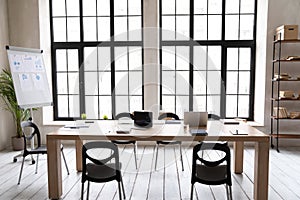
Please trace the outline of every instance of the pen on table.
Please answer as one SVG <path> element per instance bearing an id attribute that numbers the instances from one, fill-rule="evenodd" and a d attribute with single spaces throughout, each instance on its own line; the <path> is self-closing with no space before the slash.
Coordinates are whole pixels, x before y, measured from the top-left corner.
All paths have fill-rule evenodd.
<path id="1" fill-rule="evenodd" d="M 239 134 L 237 128 L 236 131 L 237 136 Z"/>

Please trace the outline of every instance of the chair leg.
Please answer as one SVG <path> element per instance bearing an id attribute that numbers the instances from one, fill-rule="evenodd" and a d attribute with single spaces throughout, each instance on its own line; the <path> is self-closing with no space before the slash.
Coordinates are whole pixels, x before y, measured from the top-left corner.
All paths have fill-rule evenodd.
<path id="1" fill-rule="evenodd" d="M 89 193 L 90 185 L 90 181 L 88 181 L 87 192 L 87 196 L 86 200 L 90 199 L 89 198 Z"/>
<path id="2" fill-rule="evenodd" d="M 35 174 L 37 174 L 38 170 L 38 166 L 39 154 L 37 154 L 36 163 L 36 167 Z"/>
<path id="3" fill-rule="evenodd" d="M 121 176 L 121 183 L 123 194 L 124 199 L 126 199 L 125 191 L 123 181 Z"/>
<path id="4" fill-rule="evenodd" d="M 135 142 L 134 146 L 134 150 L 135 162 L 136 169 L 138 169 L 137 164 L 137 145 Z"/>
<path id="5" fill-rule="evenodd" d="M 24 164 L 25 158 L 24 156 L 23 158 L 20 171 L 18 182 L 18 186 L 20 183 L 20 182 L 22 174 Z"/>
<path id="6" fill-rule="evenodd" d="M 81 195 L 81 200 L 83 200 L 84 188 L 84 182 L 82 182 Z"/>
<path id="7" fill-rule="evenodd" d="M 65 165 L 67 172 L 68 176 L 69 175 L 69 171 L 65 157 L 63 150 L 61 150 L 61 152 Z"/>
<path id="8" fill-rule="evenodd" d="M 119 200 L 122 200 L 121 189 L 121 184 L 122 183 L 118 182 L 118 186 L 119 194 Z"/>
<path id="9" fill-rule="evenodd" d="M 195 184 L 191 184 L 191 191 L 190 200 L 193 200 L 193 191 L 194 187 L 193 189 L 194 185 Z"/>
<path id="10" fill-rule="evenodd" d="M 232 196 L 232 189 L 230 185 L 227 185 L 227 186 L 229 190 L 229 198 L 228 199 L 232 200 L 233 199 Z"/>
<path id="11" fill-rule="evenodd" d="M 156 153 L 155 166 L 155 170 L 157 170 L 157 166 L 158 154 L 158 146 L 160 145 L 156 144 Z"/>
<path id="12" fill-rule="evenodd" d="M 180 155 L 182 167 L 182 171 L 184 171 L 184 167 L 182 153 L 182 146 L 183 145 L 179 144 L 180 148 Z"/>

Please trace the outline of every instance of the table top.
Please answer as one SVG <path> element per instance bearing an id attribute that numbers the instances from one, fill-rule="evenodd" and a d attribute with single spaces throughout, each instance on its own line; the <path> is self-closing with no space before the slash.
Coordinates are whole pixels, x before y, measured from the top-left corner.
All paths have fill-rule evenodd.
<path id="1" fill-rule="evenodd" d="M 218 121 L 208 121 L 207 127 L 201 127 L 201 129 L 206 129 L 207 135 L 205 136 L 197 136 L 191 135 L 187 128 L 185 128 L 182 121 L 179 123 L 165 123 L 165 120 L 158 120 L 153 122 L 153 127 L 145 129 L 143 128 L 138 128 L 134 126 L 132 121 L 102 120 L 98 120 L 94 121 L 88 121 L 88 124 L 84 121 L 77 121 L 70 125 L 59 129 L 58 130 L 47 134 L 47 139 L 73 140 L 77 139 L 90 140 L 88 139 L 96 140 L 94 139 L 103 140 L 125 140 L 148 141 L 166 140 L 187 141 L 254 141 L 269 142 L 269 135 L 265 134 L 257 129 L 242 122 L 236 125 L 228 125 Z M 237 129 L 239 134 L 235 134 Z M 124 133 L 116 133 L 120 131 Z"/>

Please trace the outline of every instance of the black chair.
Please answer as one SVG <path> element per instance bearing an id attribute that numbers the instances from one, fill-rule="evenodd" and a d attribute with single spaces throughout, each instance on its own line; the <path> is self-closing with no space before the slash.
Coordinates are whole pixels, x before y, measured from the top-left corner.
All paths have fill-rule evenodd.
<path id="1" fill-rule="evenodd" d="M 137 168 L 137 145 L 136 141 L 126 140 L 113 140 L 112 142 L 116 144 L 133 144 L 134 146 L 134 150 L 135 162 L 136 170 Z M 133 115 L 130 113 L 122 112 L 124 113 L 120 113 L 116 115 L 114 119 L 117 120 L 122 119 L 120 118 L 124 118 L 133 119 Z"/>
<path id="2" fill-rule="evenodd" d="M 24 149 L 22 153 L 23 158 L 20 171 L 18 182 L 18 186 L 20 184 L 25 158 L 26 156 L 35 154 L 37 155 L 36 162 L 36 169 L 35 173 L 37 173 L 38 169 L 38 164 L 39 154 L 47 154 L 47 147 L 43 145 L 41 145 L 41 137 L 40 132 L 37 126 L 37 125 L 30 121 L 24 121 L 21 123 L 22 131 L 22 136 L 24 140 Z M 61 151 L 62 155 L 66 168 L 68 174 L 69 176 L 69 172 L 65 157 L 63 151 L 63 145 L 61 145 Z M 28 149 L 28 145 L 35 140 L 37 140 L 37 144 L 36 147 Z M 35 137 L 36 135 L 36 139 Z"/>
<path id="3" fill-rule="evenodd" d="M 175 145 L 175 144 L 179 145 L 180 149 L 180 155 L 182 167 L 182 171 L 184 171 L 184 168 L 182 154 L 182 142 L 180 141 L 156 141 L 156 154 L 155 167 L 155 171 L 157 167 L 158 151 L 159 144 L 160 145 Z M 179 120 L 179 118 L 176 114 L 167 112 L 168 113 L 161 113 L 163 114 L 159 115 L 158 120 L 164 120 L 162 119 L 171 120 Z"/>
<path id="4" fill-rule="evenodd" d="M 99 141 L 95 141 L 93 142 L 89 142 L 83 145 L 82 152 L 82 178 L 81 183 L 82 181 L 81 199 L 83 199 L 84 185 L 85 181 L 88 181 L 87 192 L 87 200 L 89 197 L 89 192 L 90 182 L 94 182 L 99 183 L 108 182 L 114 180 L 118 181 L 119 196 L 120 200 L 122 199 L 121 190 L 122 186 L 124 200 L 126 199 L 124 187 L 120 170 L 121 168 L 121 164 L 119 161 L 119 153 L 117 145 L 111 142 Z"/>
<path id="5" fill-rule="evenodd" d="M 216 144 L 208 143 L 200 143 L 193 147 L 193 151 L 192 171 L 191 180 L 191 194 L 190 199 L 193 200 L 193 194 L 194 184 L 197 182 L 208 185 L 215 185 L 226 184 L 227 199 L 232 199 L 232 192 L 231 188 L 232 184 L 231 176 L 230 161 L 230 150 L 228 146 L 223 144 L 215 143 Z M 198 155 L 203 151 L 209 151 L 207 150 L 219 151 L 223 155 L 220 159 L 216 160 L 207 160 Z"/>

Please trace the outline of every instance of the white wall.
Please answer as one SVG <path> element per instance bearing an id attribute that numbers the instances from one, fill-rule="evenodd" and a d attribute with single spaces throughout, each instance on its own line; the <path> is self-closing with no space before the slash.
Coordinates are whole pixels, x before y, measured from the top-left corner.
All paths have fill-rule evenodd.
<path id="1" fill-rule="evenodd" d="M 7 0 L 0 0 L 0 70 L 2 71 L 3 68 L 8 68 L 8 60 L 7 58 L 5 46 L 9 44 L 8 20 L 7 4 Z M 15 135 L 15 131 L 14 124 L 12 118 L 12 117 L 9 113 L 9 112 L 4 111 L 2 107 L 3 103 L 0 99 L 0 150 L 6 148 L 9 144 L 11 136 Z"/>

